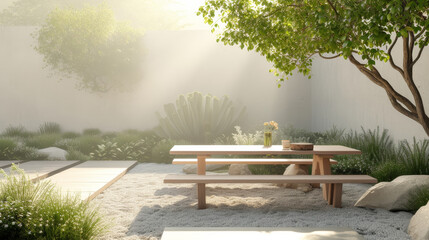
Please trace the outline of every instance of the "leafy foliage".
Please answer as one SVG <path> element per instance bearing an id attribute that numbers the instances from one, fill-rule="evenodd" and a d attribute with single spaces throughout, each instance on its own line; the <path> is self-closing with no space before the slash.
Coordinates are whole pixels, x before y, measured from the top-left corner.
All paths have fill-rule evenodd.
<path id="1" fill-rule="evenodd" d="M 429 43 L 429 22 L 428 15 L 429 1 L 419 0 L 364 0 L 360 1 L 350 0 L 310 0 L 302 1 L 286 0 L 282 1 L 250 0 L 208 0 L 199 10 L 197 14 L 203 16 L 206 23 L 210 24 L 213 32 L 220 30 L 218 40 L 228 45 L 237 45 L 250 51 L 254 50 L 264 56 L 275 68 L 271 70 L 279 79 L 279 88 L 285 78 L 296 70 L 305 75 L 309 76 L 313 58 L 316 54 L 325 59 L 330 59 L 342 56 L 352 64 L 369 79 L 377 85 L 385 90 L 392 105 L 397 111 L 422 125 L 423 129 L 429 136 L 429 118 L 425 112 L 424 105 L 418 85 L 414 82 L 413 71 L 415 64 L 420 58 L 424 49 Z M 407 99 L 406 94 L 396 90 L 389 81 L 377 68 L 383 62 L 388 62 L 393 69 L 399 72 L 412 97 Z M 401 52 L 402 66 L 396 64 L 392 55 L 392 51 L 399 39 L 403 41 Z"/>
<path id="2" fill-rule="evenodd" d="M 150 160 L 150 162 L 161 163 L 165 163 L 169 164 L 171 163 L 173 158 L 169 153 L 170 149 L 174 146 L 174 143 L 171 141 L 166 139 L 162 139 L 154 146 L 152 150 L 152 154 Z"/>
<path id="3" fill-rule="evenodd" d="M 39 153 L 38 153 L 36 148 L 29 147 L 15 142 L 14 140 L 7 138 L 0 138 L 0 160 L 45 160 L 47 159 L 47 155 Z"/>
<path id="4" fill-rule="evenodd" d="M 83 131 L 83 135 L 100 135 L 102 133 L 100 129 L 96 128 L 87 128 L 89 129 L 84 129 Z"/>
<path id="5" fill-rule="evenodd" d="M 372 169 L 370 174 L 374 177 L 380 182 L 385 181 L 391 181 L 398 177 L 402 175 L 406 175 L 410 173 L 407 166 L 403 163 L 399 161 L 392 160 L 392 161 L 385 162 L 373 168 Z"/>
<path id="6" fill-rule="evenodd" d="M 61 134 L 38 134 L 24 140 L 24 141 L 27 146 L 32 147 L 39 149 L 50 147 L 53 147 L 56 143 L 58 141 L 62 139 Z"/>
<path id="7" fill-rule="evenodd" d="M 141 78 L 140 74 L 141 52 L 139 42 L 140 33 L 131 27 L 125 24 L 117 22 L 114 17 L 113 11 L 104 5 L 97 7 L 87 7 L 80 10 L 76 9 L 56 9 L 51 12 L 42 26 L 35 36 L 38 42 L 36 49 L 39 53 L 43 55 L 45 63 L 53 70 L 68 78 L 73 76 L 77 77 L 79 81 L 78 86 L 83 89 L 87 89 L 93 91 L 104 92 L 114 89 L 124 89 L 129 88 Z"/>
<path id="8" fill-rule="evenodd" d="M 1 170 L 4 176 L 4 180 L 0 182 L 0 238 L 3 239 L 76 239 L 83 239 L 88 240 L 93 239 L 103 233 L 106 227 L 106 224 L 102 216 L 98 213 L 98 209 L 93 207 L 86 201 L 81 201 L 79 196 L 64 195 L 59 192 L 52 183 L 45 181 L 40 181 L 34 184 L 22 170 L 13 165 L 10 175 Z"/>
<path id="9" fill-rule="evenodd" d="M 262 142 L 263 135 L 262 137 L 262 131 L 256 131 L 254 134 L 250 133 L 247 134 L 242 132 L 241 127 L 239 126 L 235 126 L 236 133 L 232 133 L 232 136 L 236 145 L 254 145 L 261 142 Z"/>
<path id="10" fill-rule="evenodd" d="M 195 144 L 212 143 L 215 139 L 223 134 L 229 134 L 233 131 L 233 127 L 239 123 L 245 112 L 245 108 L 238 110 L 234 107 L 232 102 L 226 95 L 220 99 L 209 94 L 204 96 L 200 92 L 195 92 L 185 95 L 180 95 L 177 99 L 175 104 L 171 103 L 164 105 L 166 117 L 162 117 L 158 112 L 159 124 L 157 131 L 161 136 L 177 140 L 185 140 Z"/>

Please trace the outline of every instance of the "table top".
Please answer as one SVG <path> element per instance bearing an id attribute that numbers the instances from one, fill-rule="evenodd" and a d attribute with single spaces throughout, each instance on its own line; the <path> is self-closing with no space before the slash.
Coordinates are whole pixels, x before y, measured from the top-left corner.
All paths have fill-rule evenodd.
<path id="1" fill-rule="evenodd" d="M 362 151 L 351 148 L 339 145 L 315 145 L 313 150 L 283 150 L 282 145 L 274 145 L 268 148 L 261 145 L 175 145 L 170 151 L 170 155 L 222 155 L 226 154 L 245 155 L 263 155 L 267 154 L 278 155 L 311 155 L 315 154 L 322 155 L 332 155 L 355 154 L 361 154 Z"/>

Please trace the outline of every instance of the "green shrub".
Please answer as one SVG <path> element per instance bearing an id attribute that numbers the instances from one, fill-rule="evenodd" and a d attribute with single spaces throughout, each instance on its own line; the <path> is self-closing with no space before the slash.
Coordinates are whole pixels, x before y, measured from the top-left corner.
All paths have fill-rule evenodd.
<path id="1" fill-rule="evenodd" d="M 102 144 L 98 145 L 96 150 L 90 154 L 90 158 L 94 160 L 134 160 L 143 161 L 145 153 L 147 150 L 144 145 L 144 140 L 135 141 L 126 143 L 121 146 L 116 142 L 108 140 L 104 140 Z"/>
<path id="2" fill-rule="evenodd" d="M 171 103 L 164 105 L 165 117 L 162 117 L 158 112 L 159 126 L 155 129 L 160 136 L 176 140 L 185 140 L 195 144 L 206 144 L 213 143 L 215 139 L 223 134 L 231 134 L 234 126 L 238 125 L 239 121 L 243 118 L 245 111 L 245 107 L 240 110 L 235 109 L 231 100 L 226 95 L 220 99 L 211 95 L 204 95 L 198 92 L 194 92 L 186 95 L 180 95 L 176 101 L 176 104 Z"/>
<path id="3" fill-rule="evenodd" d="M 39 126 L 39 133 L 42 134 L 57 134 L 61 133 L 61 128 L 59 124 L 54 122 L 45 122 Z"/>
<path id="4" fill-rule="evenodd" d="M 420 208 L 425 205 L 428 204 L 429 200 L 429 187 L 425 187 L 417 190 L 416 192 L 412 193 L 407 204 L 406 205 L 406 209 L 408 209 L 413 212 L 415 212 Z"/>
<path id="5" fill-rule="evenodd" d="M 39 149 L 41 149 L 49 147 L 53 147 L 57 141 L 61 140 L 61 134 L 53 133 L 55 134 L 45 134 L 35 135 L 29 138 L 24 139 L 25 144 L 28 146 L 33 147 Z"/>
<path id="6" fill-rule="evenodd" d="M 249 145 L 262 144 L 263 142 L 263 135 L 262 131 L 256 131 L 254 134 L 250 133 L 247 134 L 242 132 L 241 127 L 239 126 L 235 126 L 236 133 L 232 133 L 232 137 L 236 145 Z"/>
<path id="7" fill-rule="evenodd" d="M 77 138 L 71 139 L 73 138 L 65 138 L 61 139 L 56 142 L 55 141 L 54 147 L 57 147 L 69 151 L 67 150 L 76 149 L 78 146 L 78 142 Z"/>
<path id="8" fill-rule="evenodd" d="M 171 163 L 173 158 L 169 153 L 170 149 L 174 146 L 174 143 L 170 140 L 166 139 L 162 139 L 164 140 L 159 141 L 156 146 L 153 147 L 151 157 L 148 162 L 163 163 Z"/>
<path id="9" fill-rule="evenodd" d="M 86 155 L 81 152 L 77 150 L 69 149 L 67 152 L 66 159 L 69 160 L 76 160 L 85 161 L 90 160 L 90 156 Z"/>
<path id="10" fill-rule="evenodd" d="M 281 175 L 283 174 L 285 170 L 289 165 L 249 165 L 248 167 L 252 174 L 257 175 Z"/>
<path id="11" fill-rule="evenodd" d="M 99 135 L 101 134 L 101 130 L 96 128 L 87 128 L 89 129 L 84 129 L 83 131 L 83 135 Z"/>
<path id="12" fill-rule="evenodd" d="M 31 136 L 33 134 L 27 130 L 21 125 L 15 127 L 14 126 L 10 126 L 6 128 L 2 134 L 3 136 L 10 137 L 26 138 Z"/>
<path id="13" fill-rule="evenodd" d="M 38 153 L 37 149 L 19 144 L 15 143 L 14 141 L 10 139 L 4 138 L 5 139 L 0 139 L 0 160 L 46 160 L 48 156 L 46 154 Z"/>
<path id="14" fill-rule="evenodd" d="M 81 201 L 79 196 L 63 195 L 55 188 L 53 184 L 47 181 L 41 181 L 34 184 L 24 173 L 13 164 L 10 176 L 1 170 L 5 178 L 0 183 L 0 239 L 72 239 L 94 239 L 102 234 L 106 228 L 106 224 L 96 208 L 92 207 L 87 201 Z"/>
<path id="15" fill-rule="evenodd" d="M 74 139 L 74 142 L 71 142 L 76 145 L 74 145 L 74 149 L 79 151 L 86 155 L 88 155 L 92 152 L 94 152 L 98 145 L 101 144 L 102 144 L 103 140 L 101 136 L 99 135 L 83 135 L 79 137 Z"/>
<path id="16" fill-rule="evenodd" d="M 386 181 L 391 181 L 400 176 L 408 174 L 408 172 L 407 167 L 401 162 L 393 161 L 389 161 L 387 162 L 381 163 L 381 164 L 372 169 L 370 175 L 377 179 L 379 182 Z"/>
<path id="17" fill-rule="evenodd" d="M 68 139 L 72 139 L 76 138 L 80 136 L 80 134 L 75 132 L 64 132 L 62 135 L 62 137 Z"/>
<path id="18" fill-rule="evenodd" d="M 403 141 L 400 143 L 399 158 L 406 166 L 410 174 L 416 174 L 416 175 L 420 174 L 429 175 L 429 140 L 417 141 L 414 137 L 412 146 L 407 141 Z"/>
<path id="19" fill-rule="evenodd" d="M 338 174 L 368 174 L 370 171 L 372 165 L 366 161 L 361 158 L 363 157 L 359 156 L 355 156 L 355 157 L 347 159 L 341 159 L 335 158 L 338 160 L 338 164 L 332 165 L 331 164 L 333 173 Z"/>

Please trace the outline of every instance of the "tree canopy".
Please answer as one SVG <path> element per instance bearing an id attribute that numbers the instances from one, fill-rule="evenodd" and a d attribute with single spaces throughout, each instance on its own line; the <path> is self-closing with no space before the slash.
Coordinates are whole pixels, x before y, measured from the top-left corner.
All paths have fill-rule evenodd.
<path id="1" fill-rule="evenodd" d="M 206 22 L 213 27 L 212 33 L 219 29 L 218 40 L 230 45 L 238 45 L 249 50 L 254 50 L 264 55 L 269 62 L 273 63 L 275 75 L 279 76 L 279 86 L 285 77 L 297 70 L 305 75 L 309 75 L 312 63 L 312 57 L 316 55 L 328 59 L 339 57 L 344 57 L 373 82 L 384 89 L 393 107 L 398 111 L 422 125 L 429 136 L 429 119 L 426 114 L 420 92 L 414 81 L 413 74 L 413 69 L 429 42 L 429 22 L 428 17 L 429 1 L 424 0 L 283 0 L 208 0 L 199 10 L 198 14 L 203 16 Z M 397 91 L 376 68 L 383 62 L 387 62 L 400 74 L 413 96 L 410 100 Z M 398 65 L 392 55 L 392 51 L 399 39 L 402 39 L 402 66 Z"/>
<path id="2" fill-rule="evenodd" d="M 142 34 L 125 24 L 117 22 L 114 17 L 112 10 L 105 5 L 101 5 L 97 7 L 88 7 L 81 9 L 56 9 L 50 13 L 47 19 L 35 36 L 38 42 L 36 50 L 43 55 L 45 63 L 53 70 L 66 78 L 76 78 L 78 81 L 78 86 L 83 89 L 88 89 L 92 91 L 104 92 L 114 89 L 123 89 L 131 86 L 137 81 L 141 79 L 141 73 L 140 69 L 141 61 L 141 50 L 139 38 Z"/>

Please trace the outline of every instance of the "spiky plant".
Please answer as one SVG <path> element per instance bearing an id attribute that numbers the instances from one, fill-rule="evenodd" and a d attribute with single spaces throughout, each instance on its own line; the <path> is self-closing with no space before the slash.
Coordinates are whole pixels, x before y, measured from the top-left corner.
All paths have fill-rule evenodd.
<path id="1" fill-rule="evenodd" d="M 229 98 L 225 96 L 220 99 L 209 94 L 205 95 L 199 92 L 195 92 L 184 95 L 180 95 L 177 99 L 175 104 L 171 103 L 164 105 L 165 116 L 161 116 L 161 114 L 157 113 L 159 120 L 159 125 L 156 130 L 159 135 L 176 140 L 185 140 L 195 144 L 200 143 L 212 143 L 215 139 L 223 134 L 230 134 L 234 131 L 234 126 L 238 125 L 245 113 L 245 108 L 237 109 Z"/>

